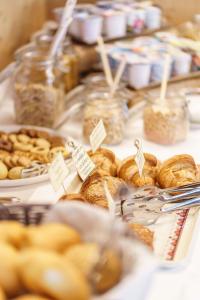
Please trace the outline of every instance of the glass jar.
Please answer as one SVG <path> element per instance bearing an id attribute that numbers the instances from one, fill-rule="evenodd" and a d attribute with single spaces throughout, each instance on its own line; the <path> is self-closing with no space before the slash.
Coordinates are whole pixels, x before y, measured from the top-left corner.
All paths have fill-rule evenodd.
<path id="1" fill-rule="evenodd" d="M 99 91 L 104 92 L 108 92 L 109 90 L 108 84 L 106 80 L 105 75 L 102 73 L 96 73 L 92 74 L 83 79 L 82 81 L 85 86 L 85 95 L 87 96 L 92 92 Z M 124 82 L 120 82 L 117 92 L 121 99 L 125 99 L 125 100 L 127 103 L 132 100 L 133 96 L 133 93 L 129 90 L 126 88 L 126 84 Z"/>
<path id="2" fill-rule="evenodd" d="M 144 132 L 147 139 L 153 142 L 160 144 L 167 145 L 171 145 L 185 140 L 186 139 L 189 127 L 189 117 L 187 105 L 185 99 L 177 95 L 172 97 L 168 97 L 165 102 L 161 106 L 160 100 L 152 101 L 147 102 L 146 108 L 144 110 L 143 120 L 144 128 Z"/>
<path id="3" fill-rule="evenodd" d="M 125 130 L 125 126 L 128 118 L 128 113 L 127 106 L 124 101 L 120 101 L 119 96 L 115 97 L 115 99 L 111 99 L 109 93 L 100 92 L 92 93 L 88 98 L 84 106 L 83 115 L 83 135 L 86 141 L 89 142 L 89 138 L 93 130 L 101 119 L 104 124 L 106 130 L 107 136 L 104 142 L 106 144 L 117 144 L 121 143 L 124 137 Z"/>
<path id="4" fill-rule="evenodd" d="M 18 63 L 15 73 L 13 76 L 13 88 L 16 119 L 17 123 L 21 124 L 41 126 L 49 127 L 53 127 L 58 118 L 63 110 L 64 102 L 64 89 L 62 77 L 63 75 L 61 70 L 57 61 L 50 58 L 42 52 L 38 51 L 30 51 L 22 54 Z"/>
<path id="5" fill-rule="evenodd" d="M 59 52 L 60 58 L 67 71 L 65 75 L 65 91 L 67 92 L 71 90 L 78 85 L 79 81 L 79 73 L 78 62 L 78 58 L 69 38 L 66 38 L 62 45 Z M 38 34 L 34 36 L 34 41 L 38 48 L 42 51 L 47 51 L 49 50 L 51 45 L 54 38 L 52 35 L 45 33 L 38 33 Z"/>

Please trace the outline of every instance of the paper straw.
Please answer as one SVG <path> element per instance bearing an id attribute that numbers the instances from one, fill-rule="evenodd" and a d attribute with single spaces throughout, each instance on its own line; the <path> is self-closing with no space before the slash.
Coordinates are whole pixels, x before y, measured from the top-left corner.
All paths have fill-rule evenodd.
<path id="1" fill-rule="evenodd" d="M 109 63 L 105 48 L 104 42 L 102 37 L 99 37 L 97 41 L 98 43 L 100 54 L 103 66 L 104 71 L 106 78 L 106 80 L 110 88 L 112 87 L 113 83 L 113 79 Z"/>
<path id="2" fill-rule="evenodd" d="M 116 74 L 114 82 L 112 87 L 111 88 L 111 97 L 113 97 L 118 87 L 122 76 L 125 69 L 126 63 L 126 59 L 124 56 L 117 70 L 117 74 Z"/>
<path id="3" fill-rule="evenodd" d="M 164 71 L 162 79 L 161 89 L 160 98 L 160 103 L 164 103 L 166 99 L 167 85 L 169 76 L 170 66 L 171 58 L 169 54 L 167 54 L 166 57 L 164 67 Z"/>
<path id="4" fill-rule="evenodd" d="M 64 39 L 65 37 L 70 24 L 72 22 L 73 18 L 72 19 L 73 12 L 77 2 L 77 0 L 68 0 L 66 2 L 62 17 L 59 27 L 52 44 L 50 49 L 49 56 L 52 58 L 56 56 L 58 50 L 60 45 Z"/>

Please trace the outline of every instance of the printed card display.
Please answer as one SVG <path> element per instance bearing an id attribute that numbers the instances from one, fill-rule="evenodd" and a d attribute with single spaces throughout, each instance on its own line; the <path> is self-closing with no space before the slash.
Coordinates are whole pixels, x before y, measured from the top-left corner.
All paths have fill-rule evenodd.
<path id="1" fill-rule="evenodd" d="M 53 187 L 56 192 L 63 186 L 64 181 L 69 174 L 70 172 L 68 168 L 65 163 L 63 156 L 60 152 L 55 158 L 51 164 L 48 171 L 51 183 Z"/>
<path id="2" fill-rule="evenodd" d="M 81 145 L 75 145 L 75 146 L 72 152 L 72 158 L 76 167 L 78 173 L 82 180 L 85 181 L 95 168 L 95 165 L 83 148 Z"/>
<path id="3" fill-rule="evenodd" d="M 136 149 L 137 147 L 137 152 L 135 156 L 135 161 L 137 165 L 140 177 L 142 177 L 144 165 L 145 163 L 145 159 L 142 148 L 142 144 L 140 140 L 138 139 L 136 139 L 135 143 Z"/>
<path id="4" fill-rule="evenodd" d="M 104 124 L 102 120 L 100 120 L 92 132 L 90 136 L 90 143 L 93 153 L 99 148 L 105 139 L 106 137 L 106 130 Z"/>

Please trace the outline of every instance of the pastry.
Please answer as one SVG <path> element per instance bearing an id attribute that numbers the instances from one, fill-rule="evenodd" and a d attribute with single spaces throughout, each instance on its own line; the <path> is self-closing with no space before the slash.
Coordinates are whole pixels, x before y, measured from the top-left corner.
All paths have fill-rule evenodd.
<path id="1" fill-rule="evenodd" d="M 0 160 L 0 181 L 2 179 L 6 179 L 8 174 L 8 170 L 6 165 Z"/>
<path id="2" fill-rule="evenodd" d="M 62 196 L 59 200 L 60 201 L 76 201 L 87 202 L 83 195 L 79 194 L 66 194 Z"/>
<path id="3" fill-rule="evenodd" d="M 46 132 L 41 131 L 29 128 L 24 128 L 20 130 L 21 131 L 8 133 L 4 132 L 0 132 L 0 180 L 7 179 L 20 179 L 20 168 L 12 170 L 16 167 L 30 168 L 35 161 L 45 164 L 50 163 L 54 158 L 57 153 L 61 152 L 66 159 L 69 155 L 69 154 L 65 147 L 65 140 L 58 136 L 52 136 Z"/>
<path id="4" fill-rule="evenodd" d="M 151 154 L 145 153 L 144 152 L 145 162 L 142 177 L 140 177 L 137 165 L 135 161 L 135 156 L 128 157 L 127 159 L 123 160 L 118 170 L 118 176 L 123 179 L 126 183 L 139 187 L 146 185 L 156 185 L 156 180 L 159 163 L 159 162 L 155 156 Z"/>
<path id="5" fill-rule="evenodd" d="M 152 249 L 153 249 L 153 244 L 154 234 L 151 230 L 144 226 L 140 224 L 136 224 L 131 223 L 127 225 L 130 227 L 129 228 L 133 231 L 134 235 L 141 241 L 145 243 L 146 245 Z"/>
<path id="6" fill-rule="evenodd" d="M 115 156 L 113 152 L 109 150 L 104 148 L 101 148 L 94 152 L 90 151 L 89 150 L 88 154 L 96 166 L 96 171 L 100 173 L 101 175 L 116 176 L 117 174 L 117 164 Z"/>
<path id="7" fill-rule="evenodd" d="M 3 242 L 5 242 L 10 244 L 14 247 L 18 249 L 21 248 L 24 242 L 26 235 L 26 228 L 18 222 L 12 221 L 1 221 L 0 224 L 0 243 Z"/>
<path id="8" fill-rule="evenodd" d="M 122 264 L 121 260 L 119 256 L 115 251 L 110 249 L 105 251 L 105 253 L 101 253 L 101 251 L 97 244 L 91 243 L 86 243 L 84 244 L 76 245 L 67 250 L 64 256 L 79 269 L 87 278 L 91 279 L 94 286 L 96 292 L 102 293 L 113 287 L 119 281 L 122 274 Z"/>
<path id="9" fill-rule="evenodd" d="M 104 185 L 104 181 L 106 182 L 109 190 L 111 194 L 111 196 L 115 197 L 117 195 L 120 188 L 124 183 L 122 179 L 110 176 L 107 176 L 103 177 L 98 173 L 94 173 L 84 182 L 81 188 L 81 194 L 83 195 L 87 202 L 106 208 L 108 207 L 108 205 L 105 194 Z"/>
<path id="10" fill-rule="evenodd" d="M 63 258 L 55 253 L 50 252 L 46 251 L 36 250 L 30 250 L 22 254 L 20 261 L 20 265 L 19 269 L 22 282 L 25 287 L 33 293 L 46 295 L 46 297 L 55 299 L 56 300 L 88 300 L 90 297 L 90 290 L 89 285 L 85 278 L 82 274 L 74 265 L 67 261 L 63 261 Z"/>
<path id="11" fill-rule="evenodd" d="M 14 180 L 19 179 L 21 178 L 21 174 L 23 169 L 23 167 L 15 167 L 11 169 L 10 169 L 8 173 L 8 178 Z"/>
<path id="12" fill-rule="evenodd" d="M 4 292 L 2 288 L 0 286 L 0 300 L 6 300 L 6 297 Z"/>
<path id="13" fill-rule="evenodd" d="M 19 258 L 18 252 L 11 246 L 0 242 L 0 285 L 7 295 L 11 297 L 11 296 L 15 296 L 19 294 L 21 292 L 22 288 L 18 274 L 18 270 Z"/>
<path id="14" fill-rule="evenodd" d="M 38 227 L 36 226 L 30 226 L 27 230 L 27 235 L 25 245 L 27 247 L 34 247 L 43 249 L 47 249 L 58 252 L 62 252 L 68 248 L 69 247 L 75 244 L 80 243 L 81 239 L 79 233 L 74 229 L 66 225 L 62 224 L 57 224 L 50 223 L 46 224 L 43 224 Z"/>
<path id="15" fill-rule="evenodd" d="M 40 296 L 31 294 L 25 294 L 27 295 L 20 296 L 14 299 L 15 300 L 49 300 L 51 299 Z M 0 299 L 1 300 L 1 297 Z"/>
<path id="16" fill-rule="evenodd" d="M 194 159 L 189 155 L 183 154 L 181 155 L 177 155 L 167 160 L 161 165 L 157 178 L 159 184 L 161 188 L 166 188 L 179 186 L 192 183 L 198 181 L 199 179 L 199 171 L 197 165 L 196 166 Z"/>

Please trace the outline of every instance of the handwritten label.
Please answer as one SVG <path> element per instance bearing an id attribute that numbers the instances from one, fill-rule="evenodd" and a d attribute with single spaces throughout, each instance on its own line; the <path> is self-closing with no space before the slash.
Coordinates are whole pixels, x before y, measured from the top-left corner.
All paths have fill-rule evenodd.
<path id="1" fill-rule="evenodd" d="M 142 177 L 143 173 L 144 163 L 145 165 L 145 159 L 142 148 L 142 144 L 140 140 L 138 139 L 136 139 L 135 143 L 136 149 L 137 147 L 137 152 L 135 156 L 135 161 L 137 165 L 140 177 Z"/>
<path id="2" fill-rule="evenodd" d="M 55 191 L 58 191 L 63 185 L 64 181 L 69 174 L 70 172 L 66 165 L 62 154 L 60 152 L 55 158 L 51 164 L 48 171 L 51 183 Z"/>
<path id="3" fill-rule="evenodd" d="M 105 139 L 107 134 L 106 135 L 106 130 L 104 124 L 102 120 L 100 120 L 92 132 L 90 136 L 90 143 L 93 153 L 99 148 Z"/>
<path id="4" fill-rule="evenodd" d="M 108 206 L 110 214 L 114 219 L 115 215 L 116 207 L 115 202 L 108 188 L 107 182 L 105 180 L 104 182 L 104 189 L 106 198 L 108 202 Z"/>
<path id="5" fill-rule="evenodd" d="M 85 181 L 89 176 L 95 168 L 95 165 L 83 148 L 81 145 L 77 145 L 73 142 L 74 143 L 70 142 L 72 149 L 72 158 L 75 165 L 78 173 L 82 180 Z"/>

